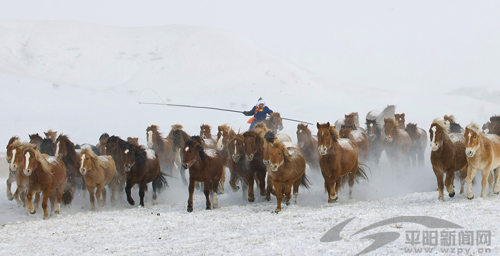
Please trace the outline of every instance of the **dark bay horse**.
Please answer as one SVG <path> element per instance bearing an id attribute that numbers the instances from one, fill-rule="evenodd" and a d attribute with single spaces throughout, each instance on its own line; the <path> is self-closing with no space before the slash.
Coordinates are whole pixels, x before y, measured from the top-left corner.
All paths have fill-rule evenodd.
<path id="1" fill-rule="evenodd" d="M 254 180 L 256 180 L 258 185 L 260 189 L 260 193 L 262 196 L 266 194 L 269 189 L 270 184 L 268 184 L 268 189 L 266 190 L 265 178 L 266 176 L 267 170 L 266 166 L 264 162 L 264 139 L 258 134 L 254 131 L 247 131 L 243 133 L 245 154 L 245 158 L 249 165 L 250 170 L 254 173 L 248 180 L 249 192 L 252 191 L 253 193 Z M 254 199 L 249 197 L 249 201 L 253 203 Z"/>
<path id="2" fill-rule="evenodd" d="M 72 202 L 76 189 L 79 188 L 84 189 L 84 183 L 83 178 L 79 171 L 81 163 L 80 161 L 80 157 L 75 148 L 75 144 L 69 139 L 69 137 L 61 133 L 56 140 L 56 149 L 55 156 L 63 161 L 66 171 L 67 175 L 66 190 L 63 196 L 63 204 L 68 205 Z"/>
<path id="3" fill-rule="evenodd" d="M 437 180 L 439 194 L 438 199 L 440 200 L 444 200 L 443 189 L 445 186 L 451 198 L 455 196 L 454 186 L 453 183 L 455 175 L 455 171 L 459 173 L 461 184 L 460 194 L 464 193 L 464 186 L 467 173 L 467 161 L 465 153 L 465 139 L 462 134 L 454 133 L 450 133 L 449 123 L 444 122 L 435 118 L 429 129 L 431 153 L 431 164 Z"/>
<path id="4" fill-rule="evenodd" d="M 217 193 L 219 182 L 223 169 L 222 161 L 216 150 L 211 148 L 204 148 L 200 138 L 198 136 L 194 136 L 186 142 L 182 162 L 183 169 L 189 169 L 189 187 L 188 185 L 189 194 L 187 210 L 189 212 L 193 212 L 193 196 L 196 182 L 203 182 L 204 186 L 204 192 L 206 199 L 206 209 L 208 210 L 218 207 L 218 202 Z M 213 200 L 209 200 L 211 196 Z"/>
<path id="5" fill-rule="evenodd" d="M 37 146 L 37 148 L 41 148 L 40 147 L 43 141 L 43 138 L 37 133 L 35 134 L 29 134 L 30 141 L 28 142 Z"/>
<path id="6" fill-rule="evenodd" d="M 328 195 L 328 202 L 331 203 L 338 200 L 338 194 L 339 188 L 343 186 L 345 182 L 345 179 L 348 175 L 349 193 L 349 197 L 352 198 L 352 189 L 355 181 L 359 178 L 367 179 L 365 171 L 359 166 L 358 157 L 358 148 L 356 144 L 353 140 L 340 138 L 334 126 L 331 126 L 329 122 L 325 124 L 317 124 L 318 149 L 320 153 L 319 161 L 323 177 L 325 181 L 325 185 Z"/>
<path id="7" fill-rule="evenodd" d="M 297 124 L 297 143 L 304 155 L 307 163 L 311 169 L 320 172 L 319 159 L 318 143 L 317 138 L 314 137 L 309 129 L 307 124 Z"/>

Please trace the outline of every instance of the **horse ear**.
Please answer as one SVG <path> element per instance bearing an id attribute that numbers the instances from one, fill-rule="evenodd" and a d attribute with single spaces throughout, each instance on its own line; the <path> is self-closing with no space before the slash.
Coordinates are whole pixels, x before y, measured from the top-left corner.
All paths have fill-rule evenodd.
<path id="1" fill-rule="evenodd" d="M 345 118 L 349 117 L 347 116 L 349 115 L 345 115 Z"/>
<path id="2" fill-rule="evenodd" d="M 317 123 L 317 129 L 319 129 L 319 125 L 320 125 L 318 121 Z"/>
<path id="3" fill-rule="evenodd" d="M 330 126 L 330 122 L 326 122 L 328 123 L 326 124 L 328 129 Z"/>
<path id="4" fill-rule="evenodd" d="M 401 114 L 403 118 L 405 117 L 405 113 L 403 113 Z"/>

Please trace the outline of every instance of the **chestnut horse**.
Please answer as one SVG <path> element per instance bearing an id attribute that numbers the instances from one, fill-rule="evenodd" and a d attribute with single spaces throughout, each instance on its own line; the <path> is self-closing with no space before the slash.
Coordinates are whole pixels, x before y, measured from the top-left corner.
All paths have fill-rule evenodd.
<path id="1" fill-rule="evenodd" d="M 337 130 L 338 133 L 342 127 L 347 127 L 352 129 L 353 130 L 360 128 L 359 121 L 359 116 L 358 112 L 352 112 L 344 117 L 337 120 L 334 125 Z"/>
<path id="2" fill-rule="evenodd" d="M 375 120 L 366 119 L 366 129 L 369 141 L 370 146 L 369 147 L 370 151 L 369 149 L 368 159 L 376 165 L 378 166 L 382 152 L 383 152 L 385 144 L 384 141 L 384 136 L 382 136 L 382 130 L 378 122 Z"/>
<path id="3" fill-rule="evenodd" d="M 311 131 L 309 129 L 307 124 L 297 124 L 297 144 L 304 155 L 307 163 L 311 169 L 320 172 L 319 159 L 318 142 L 316 137 L 312 135 Z"/>
<path id="4" fill-rule="evenodd" d="M 27 199 L 29 212 L 33 214 L 37 212 L 33 205 L 32 201 L 34 193 L 38 192 L 42 192 L 42 198 L 43 219 L 49 219 L 49 214 L 47 208 L 48 199 L 51 197 L 51 208 L 53 211 L 55 200 L 57 200 L 57 206 L 55 212 L 57 215 L 60 211 L 60 207 L 64 190 L 66 183 L 66 171 L 63 162 L 55 157 L 43 155 L 35 148 L 27 148 L 24 150 L 25 164 L 23 172 L 26 176 L 29 176 L 29 184 L 26 199 Z"/>
<path id="5" fill-rule="evenodd" d="M 278 141 L 274 141 L 269 149 L 269 153 L 270 161 L 269 165 L 270 169 L 269 174 L 271 178 L 277 200 L 277 206 L 274 213 L 278 213 L 281 211 L 282 191 L 284 190 L 286 206 L 290 204 L 292 186 L 293 184 L 293 191 L 294 203 L 296 203 L 298 194 L 299 186 L 302 185 L 309 189 L 309 182 L 305 174 L 306 164 L 305 156 L 301 151 L 298 146 L 290 142 L 282 143 Z"/>
<path id="6" fill-rule="evenodd" d="M 488 179 L 490 174 L 490 170 L 494 170 L 494 188 L 493 192 L 497 195 L 500 191 L 499 181 L 500 177 L 500 136 L 493 134 L 488 134 L 486 135 L 480 131 L 479 127 L 476 123 L 472 122 L 466 127 L 464 136 L 465 138 L 465 153 L 467 157 L 468 164 L 467 173 L 467 186 L 468 184 L 467 197 L 471 200 L 474 196 L 472 190 L 472 181 L 478 171 L 482 171 L 482 183 L 481 181 L 482 188 L 481 197 L 486 198 L 486 191 L 485 191 Z"/>
<path id="7" fill-rule="evenodd" d="M 402 114 L 394 114 L 396 122 L 397 122 L 398 126 L 399 130 L 400 129 L 406 130 L 405 115 L 405 113 L 400 113 Z"/>
<path id="8" fill-rule="evenodd" d="M 12 197 L 17 202 L 18 206 L 22 206 L 24 204 L 27 213 L 29 212 L 27 207 L 26 200 L 26 195 L 29 185 L 29 177 L 24 174 L 23 171 L 25 164 L 24 150 L 28 148 L 33 149 L 37 147 L 30 143 L 23 142 L 16 140 L 12 143 L 10 152 L 11 158 L 9 169 L 9 175 L 14 175 L 17 186 L 16 190 Z M 37 192 L 35 200 L 36 209 L 37 209 L 40 197 L 40 193 Z"/>
<path id="9" fill-rule="evenodd" d="M 43 138 L 37 133 L 35 134 L 29 134 L 30 141 L 28 142 L 37 146 L 37 148 L 41 148 L 40 147 L 43 141 Z"/>
<path id="10" fill-rule="evenodd" d="M 427 134 L 425 130 L 419 127 L 414 123 L 408 123 L 406 126 L 406 130 L 409 135 L 411 139 L 411 146 L 409 152 L 409 156 L 413 166 L 417 166 L 417 161 L 419 167 L 424 167 L 424 156 L 427 143 Z"/>
<path id="11" fill-rule="evenodd" d="M 122 146 L 121 151 L 123 155 L 123 165 L 126 175 L 126 180 L 125 191 L 129 205 L 135 205 L 135 202 L 131 196 L 131 190 L 135 183 L 139 185 L 140 206 L 144 207 L 144 199 L 145 191 L 147 191 L 147 184 L 151 182 L 153 190 L 152 198 L 154 206 L 157 202 L 157 192 L 158 192 L 165 187 L 168 186 L 165 174 L 161 172 L 160 167 L 159 160 L 156 152 L 151 149 L 141 146 L 137 146 L 124 141 L 117 144 Z"/>
<path id="12" fill-rule="evenodd" d="M 215 149 L 208 148 L 204 148 L 200 138 L 198 136 L 194 136 L 185 142 L 185 147 L 182 162 L 182 167 L 185 169 L 189 169 L 189 184 L 188 188 L 189 194 L 187 210 L 189 212 L 193 212 L 193 196 L 196 182 L 203 182 L 204 186 L 204 192 L 206 199 L 206 211 L 218 207 L 218 203 L 217 192 L 220 178 L 223 171 L 223 166 L 221 158 Z M 211 203 L 210 197 L 212 197 L 212 201 Z"/>
<path id="13" fill-rule="evenodd" d="M 95 198 L 97 198 L 98 206 L 103 206 L 106 201 L 106 190 L 105 186 L 109 185 L 112 191 L 111 198 L 111 202 L 114 206 L 115 200 L 115 194 L 118 182 L 118 175 L 113 158 L 110 156 L 98 156 L 90 148 L 84 148 L 81 152 L 81 163 L 80 172 L 82 175 L 89 194 L 91 206 L 91 210 L 95 210 Z"/>
<path id="14" fill-rule="evenodd" d="M 172 149 L 174 153 L 178 153 L 181 160 L 183 157 L 185 145 L 185 143 L 192 137 L 186 133 L 186 132 L 181 129 L 183 129 L 183 125 L 175 124 L 177 125 L 172 125 L 172 128 L 167 138 L 171 140 L 173 144 Z M 179 167 L 179 171 L 181 175 L 184 184 L 187 186 L 188 182 L 185 176 L 185 171 L 183 168 Z"/>
<path id="15" fill-rule="evenodd" d="M 404 161 L 405 165 L 408 165 L 409 161 L 409 152 L 411 145 L 411 139 L 407 132 L 399 128 L 397 123 L 394 119 L 390 118 L 384 120 L 384 126 L 383 128 L 385 136 L 385 148 L 387 156 L 390 162 L 393 169 L 398 170 L 400 167 L 400 161 Z"/>
<path id="16" fill-rule="evenodd" d="M 211 129 L 210 125 L 204 124 L 203 123 L 200 127 L 200 136 L 204 143 L 206 147 L 213 148 L 215 149 L 217 145 L 217 142 L 212 138 Z"/>
<path id="17" fill-rule="evenodd" d="M 15 142 L 16 144 L 20 143 L 19 137 L 15 136 L 14 136 L 10 138 L 8 143 L 6 147 L 6 160 L 10 167 L 13 155 L 13 146 Z M 8 200 L 11 201 L 13 200 L 13 195 L 11 189 L 12 183 L 17 180 L 16 179 L 16 174 L 9 167 L 9 175 L 7 181 L 6 179 L 7 190 L 7 192 L 6 190 Z"/>
<path id="18" fill-rule="evenodd" d="M 282 119 L 280 115 L 280 113 L 276 112 L 272 112 L 269 117 L 263 121 L 270 130 L 274 132 L 273 133 L 277 134 L 279 131 L 283 130 L 283 126 Z"/>
<path id="19" fill-rule="evenodd" d="M 330 126 L 329 121 L 325 124 L 317 124 L 318 149 L 320 154 L 319 161 L 321 169 L 325 182 L 325 187 L 328 194 L 328 202 L 331 203 L 338 200 L 338 192 L 345 182 L 345 179 L 348 175 L 349 193 L 349 198 L 352 198 L 352 189 L 355 181 L 359 178 L 367 179 L 365 171 L 359 166 L 358 157 L 358 148 L 356 144 L 353 140 L 340 138 L 334 126 Z"/>
<path id="20" fill-rule="evenodd" d="M 164 172 L 172 176 L 177 164 L 177 168 L 180 168 L 180 160 L 178 152 L 176 153 L 172 150 L 173 144 L 172 140 L 162 137 L 162 133 L 159 131 L 159 127 L 155 125 L 152 125 L 146 128 L 147 142 L 148 147 L 154 150 L 158 155 L 162 172 Z"/>
<path id="21" fill-rule="evenodd" d="M 450 133 L 449 127 L 449 123 L 443 121 L 435 118 L 429 129 L 431 153 L 431 162 L 433 170 L 437 179 L 439 194 L 438 199 L 444 200 L 443 191 L 445 185 L 450 197 L 454 197 L 455 195 L 454 187 L 453 183 L 455 175 L 455 172 L 459 172 L 460 181 L 461 183 L 460 194 L 464 193 L 464 185 L 467 174 L 467 160 L 465 154 L 465 140 L 463 134 Z M 444 174 L 446 177 L 443 184 Z M 409 123 L 407 128 L 411 127 Z"/>
<path id="22" fill-rule="evenodd" d="M 370 146 L 369 140 L 367 135 L 363 132 L 360 130 L 351 130 L 351 128 L 342 128 L 339 133 L 339 137 L 342 138 L 350 139 L 356 142 L 356 143 L 358 147 L 358 158 L 360 163 L 366 163 L 368 157 Z"/>

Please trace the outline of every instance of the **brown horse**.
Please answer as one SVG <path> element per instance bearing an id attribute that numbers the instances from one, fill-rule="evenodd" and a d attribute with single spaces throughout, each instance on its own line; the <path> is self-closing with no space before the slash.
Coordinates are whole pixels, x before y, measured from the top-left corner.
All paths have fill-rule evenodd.
<path id="1" fill-rule="evenodd" d="M 125 191 L 129 205 L 135 205 L 135 202 L 131 196 L 131 190 L 135 183 L 139 185 L 140 206 L 144 207 L 144 199 L 145 191 L 147 191 L 147 184 L 151 182 L 153 190 L 152 199 L 153 197 L 153 205 L 157 204 L 157 192 L 158 192 L 165 187 L 168 186 L 165 174 L 161 172 L 158 156 L 153 150 L 142 146 L 137 146 L 126 142 L 122 143 L 123 161 L 124 167 L 126 174 L 126 182 Z"/>
<path id="2" fill-rule="evenodd" d="M 112 191 L 111 198 L 111 203 L 115 204 L 115 194 L 118 182 L 118 175 L 113 158 L 110 156 L 97 156 L 91 149 L 83 148 L 81 154 L 81 163 L 80 172 L 85 180 L 85 184 L 89 193 L 89 195 L 91 206 L 91 210 L 95 210 L 95 198 L 97 198 L 98 206 L 103 206 L 106 201 L 106 190 L 105 186 L 109 185 Z"/>
<path id="3" fill-rule="evenodd" d="M 6 160 L 10 167 L 13 155 L 13 146 L 15 142 L 16 144 L 20 143 L 19 137 L 15 136 L 14 136 L 10 138 L 8 143 L 6 147 Z M 6 190 L 8 200 L 12 201 L 13 199 L 13 195 L 11 189 L 12 183 L 16 180 L 16 176 L 14 172 L 9 168 L 9 175 L 7 181 L 6 179 L 7 190 L 7 192 Z"/>
<path id="4" fill-rule="evenodd" d="M 42 192 L 43 200 L 42 198 L 43 219 L 49 219 L 49 214 L 47 208 L 48 199 L 51 197 L 52 211 L 54 207 L 55 200 L 57 200 L 57 205 L 55 213 L 59 213 L 63 194 L 66 183 L 66 172 L 63 161 L 54 157 L 43 155 L 36 149 L 28 148 L 24 149 L 25 164 L 23 172 L 26 176 L 29 176 L 29 185 L 26 198 L 27 199 L 29 212 L 33 214 L 37 212 L 33 205 L 32 201 L 34 193 L 38 192 Z"/>
<path id="5" fill-rule="evenodd" d="M 172 147 L 173 152 L 178 152 L 180 159 L 184 158 L 183 157 L 185 145 L 185 143 L 192 137 L 186 133 L 183 129 L 183 126 L 179 124 L 175 124 L 177 125 L 172 125 L 172 128 L 167 138 L 171 140 L 173 144 Z M 184 184 L 187 185 L 188 183 L 187 179 L 185 175 L 185 171 L 183 168 L 179 168 L 179 171 L 181 175 Z"/>
<path id="6" fill-rule="evenodd" d="M 491 119 L 490 120 L 488 128 L 488 134 L 495 134 L 499 136 L 500 136 L 500 116 L 493 116 L 489 118 Z"/>
<path id="7" fill-rule="evenodd" d="M 108 138 L 110 137 L 108 133 L 103 133 L 99 138 L 99 142 L 96 146 L 97 149 L 101 155 L 106 155 L 106 150 L 105 152 L 106 147 L 106 143 Z"/>
<path id="8" fill-rule="evenodd" d="M 456 123 L 455 116 L 451 115 L 444 115 L 444 121 L 448 123 L 449 123 L 450 131 L 452 133 L 459 133 L 463 134 L 464 133 L 464 129 L 459 125 L 461 124 Z"/>
<path id="9" fill-rule="evenodd" d="M 221 158 L 215 149 L 208 148 L 204 148 L 200 138 L 198 136 L 194 136 L 186 142 L 182 162 L 183 169 L 189 169 L 189 185 L 188 189 L 189 193 L 187 212 L 193 212 L 193 196 L 196 182 L 203 182 L 204 186 L 204 192 L 206 199 L 206 209 L 209 210 L 218 207 L 218 203 L 217 192 L 220 178 L 223 171 L 223 166 Z M 210 197 L 212 197 L 213 205 L 211 202 Z"/>
<path id="10" fill-rule="evenodd" d="M 398 128 L 398 123 L 394 119 L 390 118 L 384 118 L 384 126 L 383 128 L 385 136 L 385 148 L 387 156 L 388 157 L 392 167 L 397 171 L 400 167 L 400 161 L 404 161 L 405 165 L 408 165 L 409 161 L 409 152 L 411 145 L 411 138 L 405 130 Z"/>
<path id="11" fill-rule="evenodd" d="M 314 137 L 309 129 L 307 124 L 297 124 L 297 143 L 304 155 L 307 163 L 311 169 L 316 171 L 320 171 L 319 161 L 319 157 L 318 144 L 317 138 Z"/>
<path id="12" fill-rule="evenodd" d="M 427 134 L 425 130 L 419 127 L 414 123 L 408 123 L 406 126 L 406 131 L 409 135 L 411 139 L 411 146 L 409 152 L 409 156 L 413 166 L 417 166 L 417 161 L 419 167 L 423 167 L 424 163 L 424 157 L 427 141 Z"/>
<path id="13" fill-rule="evenodd" d="M 337 120 L 336 121 L 334 126 L 336 127 L 338 133 L 342 127 L 347 127 L 352 129 L 353 130 L 360 128 L 359 121 L 359 116 L 358 112 L 352 112 L 344 117 Z"/>
<path id="14" fill-rule="evenodd" d="M 63 161 L 67 175 L 66 191 L 63 196 L 63 203 L 67 205 L 71 204 L 76 190 L 78 188 L 84 188 L 84 181 L 81 174 L 79 170 L 81 165 L 80 157 L 75 148 L 75 144 L 69 139 L 69 137 L 61 133 L 56 140 L 56 151 L 55 156 Z"/>
<path id="15" fill-rule="evenodd" d="M 279 131 L 283 130 L 283 126 L 282 119 L 279 112 L 272 112 L 269 117 L 263 121 L 270 130 L 274 132 L 273 133 L 277 134 Z"/>
<path id="16" fill-rule="evenodd" d="M 395 118 L 396 123 L 397 122 L 399 130 L 400 129 L 406 130 L 405 113 L 400 113 L 402 114 L 394 114 Z"/>
<path id="17" fill-rule="evenodd" d="M 18 206 L 22 206 L 24 204 L 27 214 L 28 212 L 27 204 L 25 204 L 26 200 L 26 196 L 29 185 L 29 177 L 24 174 L 22 170 L 24 168 L 25 164 L 24 150 L 28 148 L 35 149 L 36 147 L 35 145 L 17 140 L 11 145 L 11 159 L 9 167 L 9 175 L 14 175 L 17 186 L 16 190 L 12 197 L 17 202 Z M 35 200 L 36 209 L 37 209 L 40 197 L 40 193 L 37 193 Z"/>
<path id="18" fill-rule="evenodd" d="M 244 141 L 245 158 L 249 165 L 249 167 L 255 174 L 256 179 L 258 185 L 260 189 L 260 194 L 264 195 L 265 191 L 268 191 L 272 185 L 268 184 L 268 189 L 266 190 L 265 178 L 267 170 L 266 165 L 263 160 L 264 160 L 264 138 L 260 137 L 256 132 L 252 131 L 247 131 L 243 133 Z M 249 179 L 249 193 L 253 186 L 253 179 Z M 267 197 L 270 198 L 270 195 Z"/>
<path id="19" fill-rule="evenodd" d="M 454 187 L 453 183 L 455 175 L 455 172 L 459 172 L 461 184 L 460 194 L 462 194 L 464 190 L 464 185 L 467 174 L 467 160 L 465 154 L 465 140 L 463 134 L 450 133 L 449 128 L 449 123 L 443 121 L 435 118 L 429 129 L 431 153 L 431 161 L 432 167 L 437 179 L 439 194 L 438 199 L 444 200 L 443 191 L 445 185 L 450 197 L 454 197 L 455 195 Z M 443 181 L 444 175 L 446 175 L 444 182 Z M 408 124 L 408 128 L 411 128 L 410 124 Z"/>
<path id="20" fill-rule="evenodd" d="M 172 140 L 163 137 L 157 125 L 152 125 L 146 128 L 147 142 L 148 147 L 154 150 L 158 155 L 162 172 L 172 175 L 176 167 L 180 168 L 180 160 L 178 152 L 174 152 L 172 148 L 173 144 Z"/>
<path id="21" fill-rule="evenodd" d="M 30 141 L 28 142 L 37 146 L 37 148 L 41 148 L 40 147 L 43 141 L 43 138 L 37 133 L 35 134 L 29 134 Z"/>
<path id="22" fill-rule="evenodd" d="M 481 197 L 486 198 L 486 191 L 485 191 L 488 179 L 490 174 L 490 170 L 494 170 L 494 187 L 493 192 L 497 195 L 500 191 L 499 181 L 500 177 L 500 136 L 493 134 L 486 135 L 480 131 L 479 126 L 473 122 L 466 127 L 464 136 L 465 138 L 465 154 L 467 157 L 468 164 L 467 171 L 467 186 L 468 184 L 467 197 L 471 200 L 474 196 L 472 190 L 472 181 L 478 171 L 482 171 L 482 183 L 481 181 L 482 188 Z"/>
<path id="23" fill-rule="evenodd" d="M 356 142 L 356 143 L 358 147 L 358 159 L 360 163 L 365 163 L 368 159 L 370 144 L 368 137 L 365 133 L 360 130 L 351 130 L 351 128 L 342 128 L 339 132 L 339 137 L 341 138 L 350 139 Z"/>
<path id="24" fill-rule="evenodd" d="M 384 136 L 382 136 L 382 130 L 378 122 L 375 120 L 366 119 L 366 129 L 369 140 L 369 144 L 370 144 L 369 148 L 369 152 L 368 159 L 376 165 L 378 166 L 380 159 L 382 153 L 385 147 L 384 138 Z"/>
<path id="25" fill-rule="evenodd" d="M 281 191 L 284 190 L 285 198 L 285 203 L 289 206 L 291 197 L 292 186 L 293 184 L 293 191 L 294 203 L 296 203 L 298 194 L 299 186 L 302 185 L 309 189 L 309 182 L 305 174 L 306 164 L 305 156 L 301 151 L 298 146 L 292 143 L 288 142 L 285 144 L 278 141 L 274 141 L 269 149 L 270 165 L 269 163 L 270 168 L 269 175 L 271 178 L 277 200 L 277 206 L 274 213 L 279 213 L 282 209 L 281 207 L 282 195 Z"/>
<path id="26" fill-rule="evenodd" d="M 340 138 L 334 126 L 330 126 L 329 121 L 325 124 L 317 124 L 318 149 L 320 154 L 319 161 L 323 177 L 325 181 L 325 185 L 328 195 L 328 202 L 331 203 L 338 200 L 338 192 L 345 182 L 345 177 L 348 176 L 349 192 L 349 198 L 352 198 L 352 189 L 355 181 L 359 178 L 367 179 L 366 173 L 364 171 L 359 165 L 358 158 L 358 148 L 356 144 L 353 140 Z"/>
<path id="27" fill-rule="evenodd" d="M 222 160 L 223 165 L 229 169 L 231 175 L 230 180 L 233 180 L 232 173 L 232 167 L 231 160 L 229 155 L 228 142 L 237 134 L 227 125 L 218 125 L 217 142 L 216 147 L 219 154 Z M 219 192 L 224 193 L 224 189 L 225 177 L 226 175 L 224 170 L 221 177 L 221 183 L 219 188 Z"/>

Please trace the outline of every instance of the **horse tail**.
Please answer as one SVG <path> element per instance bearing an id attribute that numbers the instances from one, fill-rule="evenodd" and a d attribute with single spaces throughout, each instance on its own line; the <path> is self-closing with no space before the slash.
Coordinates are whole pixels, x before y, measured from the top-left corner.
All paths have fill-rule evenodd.
<path id="1" fill-rule="evenodd" d="M 311 182 L 310 181 L 306 175 L 305 173 L 304 173 L 301 178 L 301 183 L 300 185 L 308 189 L 310 189 Z"/>
<path id="2" fill-rule="evenodd" d="M 74 190 L 71 186 L 71 185 L 67 183 L 63 192 L 62 199 L 63 206 L 64 205 L 69 205 L 71 204 L 74 197 Z"/>
<path id="3" fill-rule="evenodd" d="M 367 180 L 368 182 L 368 176 L 365 170 L 367 169 L 370 170 L 368 166 L 364 164 L 358 164 L 358 168 L 355 175 L 355 182 L 358 183 L 359 183 L 360 179 Z"/>
<path id="4" fill-rule="evenodd" d="M 160 171 L 156 178 L 153 180 L 153 184 L 152 184 L 156 189 L 160 190 L 160 191 L 166 187 L 168 187 L 168 183 L 166 178 L 167 176 L 168 175 Z"/>

